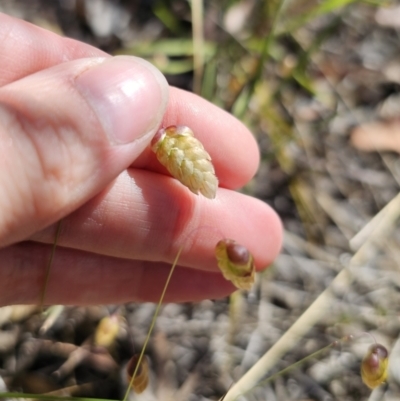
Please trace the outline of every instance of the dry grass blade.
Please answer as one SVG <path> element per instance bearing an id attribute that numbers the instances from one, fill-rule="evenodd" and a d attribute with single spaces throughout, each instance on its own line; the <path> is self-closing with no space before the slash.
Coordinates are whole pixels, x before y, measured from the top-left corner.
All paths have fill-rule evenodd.
<path id="1" fill-rule="evenodd" d="M 356 230 L 354 230 L 354 221 L 349 214 L 349 212 L 344 208 L 332 197 L 329 194 L 321 193 L 316 196 L 316 200 L 328 216 L 335 222 L 337 226 L 346 238 L 349 241 Z"/>
<path id="2" fill-rule="evenodd" d="M 400 215 L 400 193 L 394 198 L 360 230 L 350 241 L 350 246 L 353 251 L 357 250 L 370 239 L 381 242 L 383 241 L 380 238 L 381 234 L 387 233 L 387 230 L 392 229 L 396 221 Z"/>
<path id="3" fill-rule="evenodd" d="M 172 265 L 170 272 L 168 276 L 164 287 L 155 311 L 144 343 L 140 354 L 138 358 L 137 363 L 135 369 L 133 373 L 123 400 L 126 401 L 128 398 L 131 389 L 142 362 L 143 357 L 153 329 L 155 325 L 156 320 L 168 287 L 170 281 L 178 261 L 183 248 L 181 247 L 179 250 L 177 255 Z"/>
<path id="4" fill-rule="evenodd" d="M 238 382 L 234 384 L 224 397 L 224 401 L 231 401 L 235 400 L 240 396 L 245 394 L 255 387 L 271 368 L 280 360 L 282 356 L 294 347 L 298 342 L 319 320 L 323 316 L 327 313 L 334 297 L 333 289 L 336 287 L 343 288 L 347 288 L 351 282 L 351 275 L 348 269 L 345 268 L 339 273 L 331 284 L 314 302 L 291 327 L 267 352 Z"/>
<path id="5" fill-rule="evenodd" d="M 285 354 L 290 350 L 295 347 L 298 342 L 321 318 L 327 314 L 335 298 L 335 293 L 346 291 L 349 287 L 353 280 L 352 268 L 358 266 L 363 263 L 370 253 L 371 245 L 378 240 L 382 243 L 390 235 L 391 229 L 394 225 L 400 212 L 400 208 L 398 204 L 400 200 L 399 194 L 388 206 L 397 213 L 386 214 L 386 218 L 381 220 L 379 224 L 364 243 L 353 256 L 350 261 L 348 266 L 343 268 L 331 283 L 289 329 L 239 381 L 233 385 L 224 397 L 224 401 L 232 401 L 245 394 L 255 387 L 267 373 L 281 358 Z"/>

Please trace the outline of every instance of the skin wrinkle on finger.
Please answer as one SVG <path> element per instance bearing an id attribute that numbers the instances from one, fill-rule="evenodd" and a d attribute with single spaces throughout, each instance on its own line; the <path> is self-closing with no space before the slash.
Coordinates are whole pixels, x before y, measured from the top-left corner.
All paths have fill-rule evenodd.
<path id="1" fill-rule="evenodd" d="M 29 184 L 29 174 L 35 171 L 36 162 L 34 146 L 29 142 L 24 145 L 33 149 L 30 153 L 35 161 L 20 157 L 16 157 L 19 153 L 19 144 L 13 133 L 15 129 L 19 125 L 19 121 L 13 112 L 3 113 L 4 109 L 0 107 L 0 143 L 10 142 L 7 150 L 3 149 L 1 153 L 2 157 L 3 172 L 8 172 L 5 174 L 0 174 L 0 185 L 2 189 L 2 195 L 0 198 L 1 219 L 0 224 L 0 244 L 3 242 L 1 237 L 8 238 L 13 234 L 15 223 L 20 221 L 24 214 L 28 214 L 37 216 L 36 203 L 29 190 L 32 188 Z M 23 172 L 16 177 L 15 171 Z M 32 168 L 24 168 L 27 164 Z M 21 227 L 22 231 L 25 228 Z"/>
<path id="2" fill-rule="evenodd" d="M 20 131 L 27 134 L 23 139 L 28 139 L 21 145 L 25 149 L 20 154 L 27 154 L 31 155 L 33 160 L 25 160 L 28 167 L 24 170 L 29 174 L 28 181 L 35 182 L 47 182 L 46 188 L 48 192 L 37 194 L 33 193 L 25 198 L 31 199 L 35 210 L 35 215 L 39 218 L 43 217 L 46 218 L 46 214 L 43 209 L 43 204 L 50 201 L 55 209 L 62 209 L 69 192 L 73 190 L 77 180 L 75 177 L 81 177 L 84 169 L 80 168 L 73 171 L 72 176 L 66 174 L 67 170 L 61 166 L 80 166 L 85 163 L 84 159 L 79 160 L 77 157 L 74 144 L 77 139 L 77 127 L 71 126 L 67 123 L 63 124 L 54 123 L 43 120 L 33 120 L 29 121 L 22 116 L 17 116 L 16 121 L 21 127 Z M 51 153 L 43 151 L 45 146 L 52 149 Z M 26 148 L 32 144 L 32 151 L 26 153 Z M 28 188 L 35 188 L 30 184 Z M 64 163 L 59 163 L 61 159 Z"/>
<path id="3" fill-rule="evenodd" d="M 191 228 L 193 219 L 195 200 L 182 185 L 172 178 L 162 176 L 154 180 L 151 172 L 140 171 L 136 172 L 131 169 L 121 174 L 108 188 L 70 216 L 63 220 L 63 227 L 59 242 L 68 246 L 75 247 L 69 242 L 71 238 L 77 238 L 79 243 L 87 242 L 93 244 L 92 252 L 99 250 L 111 251 L 110 247 L 106 245 L 110 239 L 119 238 L 111 244 L 113 251 L 109 255 L 117 257 L 151 260 L 166 260 L 160 255 L 168 255 L 168 261 L 176 256 L 176 247 L 173 248 L 174 241 L 181 236 L 183 231 Z M 46 240 L 52 237 L 51 228 L 31 237 L 37 240 Z M 180 204 L 175 206 L 177 199 L 181 199 Z M 121 234 L 121 223 L 125 229 Z"/>
<path id="4" fill-rule="evenodd" d="M 2 263 L 0 274 L 0 287 L 2 295 L 1 302 L 5 305 L 12 304 L 15 297 L 22 304 L 37 303 L 41 299 L 35 295 L 32 299 L 32 291 L 43 287 L 44 279 L 44 269 L 48 257 L 42 252 L 34 251 L 26 242 L 15 247 L 10 247 L 0 251 L 0 255 L 5 254 L 1 257 Z M 32 260 L 36 266 L 44 266 L 40 270 L 32 268 Z M 27 249 L 31 253 L 31 257 L 27 257 Z M 3 284 L 5 288 L 1 288 Z"/>
<path id="5" fill-rule="evenodd" d="M 45 301 L 48 304 L 78 304 L 123 303 L 131 301 L 150 302 L 157 302 L 171 267 L 170 264 L 123 260 L 59 247 L 50 275 Z M 45 266 L 51 246 L 34 244 L 29 241 L 0 250 L 0 258 L 2 262 L 2 268 L 0 272 L 0 280 L 1 304 L 16 304 L 20 303 L 35 304 L 40 300 L 44 280 Z M 233 286 L 218 274 L 191 270 L 178 265 L 175 271 L 166 295 L 165 302 L 174 302 L 197 301 L 206 298 L 214 299 L 223 297 L 232 292 Z"/>
<path id="6" fill-rule="evenodd" d="M 100 191 L 138 156 L 150 140 L 161 119 L 166 105 L 165 94 L 147 66 L 130 58 L 108 61 L 111 70 L 135 76 L 157 90 L 145 100 L 140 96 L 141 92 L 131 100 L 133 108 L 139 109 L 141 105 L 153 102 L 155 107 L 150 107 L 148 116 L 124 123 L 125 128 L 138 136 L 125 146 L 112 146 L 101 125 L 98 116 L 75 86 L 75 78 L 90 66 L 103 63 L 104 58 L 79 60 L 68 64 L 60 65 L 0 88 L 0 103 L 9 109 L 9 114 L 18 115 L 19 124 L 14 124 L 13 138 L 16 151 L 12 157 L 16 160 L 25 159 L 25 150 L 34 163 L 24 166 L 28 175 L 28 191 L 20 196 L 36 206 L 34 212 L 21 214 L 22 218 L 14 222 L 12 229 L 7 232 L 7 236 L 0 230 L 0 244 L 6 245 L 23 239 L 68 214 Z M 15 181 L 26 172 L 12 169 Z M 117 125 L 114 130 L 122 128 Z M 22 212 L 29 211 L 21 208 Z"/>
<path id="7" fill-rule="evenodd" d="M 24 188 L 24 193 L 16 194 L 30 206 L 31 210 L 27 207 L 19 209 L 24 211 L 25 215 L 34 218 L 34 226 L 43 226 L 49 223 L 49 215 L 63 212 L 69 205 L 75 194 L 80 192 L 80 182 L 85 182 L 89 177 L 84 178 L 88 171 L 96 171 L 95 166 L 88 168 L 89 164 L 96 160 L 103 159 L 102 155 L 104 151 L 106 140 L 104 136 L 97 135 L 90 139 L 91 145 L 90 149 L 94 157 L 88 157 L 88 152 L 83 152 L 77 145 L 83 141 L 88 142 L 88 138 L 84 139 L 79 131 L 95 130 L 95 121 L 87 109 L 85 122 L 79 126 L 76 119 L 70 115 L 64 116 L 63 106 L 56 100 L 49 106 L 46 97 L 54 94 L 49 83 L 50 78 L 43 76 L 43 80 L 37 79 L 33 85 L 28 82 L 19 81 L 0 89 L 0 103 L 3 107 L 2 112 L 3 116 L 2 121 L 6 121 L 10 129 L 6 131 L 0 127 L 3 137 L 11 137 L 13 143 L 12 152 L 8 155 L 13 158 L 12 164 L 13 168 L 6 174 L 0 175 L 0 182 L 7 175 L 12 174 L 15 182 L 18 182 L 20 188 Z M 74 93 L 71 82 L 68 78 L 63 80 L 66 88 L 61 85 L 59 91 L 60 97 L 65 90 L 70 94 Z M 18 227 L 18 235 L 20 239 L 33 230 L 28 221 L 25 228 Z M 12 230 L 5 233 L 1 228 L 0 232 L 1 244 L 7 236 L 7 241 L 15 241 Z M 85 110 L 86 105 L 79 96 L 75 96 L 75 101 L 80 111 Z M 19 160 L 23 160 L 24 164 L 23 168 L 16 169 L 14 164 Z M 30 85 L 31 91 L 19 90 L 19 86 Z M 87 69 L 87 65 L 84 62 L 81 68 Z M 57 72 L 53 73 L 57 83 Z M 19 224 L 16 218 L 15 226 Z M 13 123 L 9 121 L 11 115 Z M 64 166 L 71 166 L 67 170 Z M 79 65 L 76 72 L 80 70 Z M 51 148 L 51 152 L 46 151 Z"/>
<path id="8" fill-rule="evenodd" d="M 214 248 L 221 234 L 234 239 L 248 248 L 254 255 L 258 268 L 265 267 L 275 258 L 280 249 L 281 237 L 281 223 L 274 211 L 262 202 L 242 194 L 220 189 L 216 200 L 211 201 L 194 195 L 174 179 L 151 172 L 131 169 L 128 173 L 122 173 L 104 195 L 103 193 L 64 220 L 63 224 L 64 228 L 59 240 L 61 245 L 128 259 L 156 260 L 171 263 L 182 245 L 183 247 L 180 263 L 188 267 L 216 271 L 217 267 L 214 255 Z M 32 239 L 49 243 L 53 240 L 53 228 L 34 235 Z M 96 225 L 89 224 L 95 215 Z M 107 217 L 105 209 L 112 213 Z M 121 207 L 122 201 L 127 203 Z"/>

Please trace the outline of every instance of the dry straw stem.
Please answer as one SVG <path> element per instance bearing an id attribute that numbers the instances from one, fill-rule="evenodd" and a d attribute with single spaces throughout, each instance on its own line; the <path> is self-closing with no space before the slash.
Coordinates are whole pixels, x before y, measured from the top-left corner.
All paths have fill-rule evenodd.
<path id="1" fill-rule="evenodd" d="M 193 46 L 193 57 L 194 77 L 193 90 L 195 93 L 200 94 L 201 90 L 202 79 L 204 62 L 204 29 L 203 18 L 204 14 L 203 5 L 203 0 L 192 0 L 191 4 L 192 24 Z"/>
<path id="2" fill-rule="evenodd" d="M 391 210 L 396 208 L 392 205 L 397 205 L 397 213 L 389 214 L 376 225 L 368 237 L 365 237 L 365 243 L 359 243 L 359 249 L 353 256 L 347 266 L 343 268 L 331 283 L 289 329 L 266 353 L 239 381 L 232 386 L 223 399 L 225 401 L 232 401 L 245 394 L 258 385 L 261 380 L 287 352 L 294 348 L 301 338 L 323 317 L 324 317 L 335 299 L 335 293 L 344 291 L 349 287 L 353 280 L 352 269 L 365 262 L 370 253 L 371 246 L 376 245 L 378 237 L 380 243 L 383 243 L 393 229 L 399 214 L 400 193 L 384 208 Z M 367 226 L 371 224 L 377 217 L 376 215 Z"/>
<path id="3" fill-rule="evenodd" d="M 148 343 L 154 327 L 162 304 L 168 287 L 173 273 L 178 262 L 180 255 L 182 251 L 183 247 L 181 247 L 178 252 L 176 257 L 173 263 L 165 284 L 161 295 L 154 314 L 142 349 L 138 358 L 136 366 L 123 399 L 125 401 L 128 399 L 131 389 L 139 370 Z"/>
<path id="4" fill-rule="evenodd" d="M 325 193 L 321 193 L 316 195 L 316 199 L 318 203 L 327 215 L 329 216 L 339 229 L 347 240 L 350 240 L 356 231 L 353 226 L 355 226 L 354 220 L 350 214 L 350 212 L 344 208 L 333 198 L 329 195 Z"/>
<path id="5" fill-rule="evenodd" d="M 394 198 L 378 213 L 372 218 L 370 222 L 365 225 L 350 241 L 350 246 L 353 251 L 357 251 L 367 240 L 371 235 L 375 234 L 376 230 L 383 231 L 399 218 L 400 214 L 400 194 L 399 194 Z M 374 235 L 375 239 L 381 242 L 383 241 L 375 235 Z"/>

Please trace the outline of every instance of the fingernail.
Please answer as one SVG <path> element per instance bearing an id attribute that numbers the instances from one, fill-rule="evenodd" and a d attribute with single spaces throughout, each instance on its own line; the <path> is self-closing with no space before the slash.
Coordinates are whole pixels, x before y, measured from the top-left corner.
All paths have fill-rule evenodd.
<path id="1" fill-rule="evenodd" d="M 163 75 L 154 66 L 142 59 L 126 56 L 120 56 L 107 59 L 103 62 L 87 69 L 76 78 L 76 84 L 79 91 L 86 99 L 97 115 L 111 143 L 117 145 L 130 143 L 158 127 L 162 119 L 168 99 L 168 85 Z"/>

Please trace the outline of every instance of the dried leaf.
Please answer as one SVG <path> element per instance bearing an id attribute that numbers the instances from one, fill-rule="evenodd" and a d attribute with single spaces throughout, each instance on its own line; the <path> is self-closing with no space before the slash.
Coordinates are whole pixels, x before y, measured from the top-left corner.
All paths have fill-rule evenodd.
<path id="1" fill-rule="evenodd" d="M 250 253 L 245 247 L 237 243 L 236 241 L 228 239 L 224 239 L 219 241 L 215 249 L 215 253 L 219 267 L 224 277 L 233 283 L 237 288 L 246 290 L 250 289 L 254 282 L 255 274 L 255 267 L 252 255 Z"/>
<path id="2" fill-rule="evenodd" d="M 351 135 L 351 143 L 358 149 L 364 151 L 394 151 L 400 153 L 400 122 L 395 120 L 394 121 L 374 122 L 362 125 L 354 129 Z"/>
<path id="3" fill-rule="evenodd" d="M 132 383 L 132 389 L 138 394 L 142 393 L 147 387 L 149 382 L 149 365 L 147 357 L 143 356 L 138 370 L 134 379 Z M 127 368 L 128 381 L 130 382 L 137 365 L 139 357 L 139 354 L 135 354 L 128 363 Z"/>
<path id="4" fill-rule="evenodd" d="M 215 175 L 215 171 L 210 156 L 204 148 L 200 141 L 194 137 L 194 133 L 189 127 L 183 126 L 169 126 L 158 131 L 151 143 L 152 150 L 156 155 L 160 163 L 165 166 L 173 177 L 177 179 L 191 191 L 196 194 L 200 193 L 204 196 L 210 199 L 215 198 L 218 185 L 218 180 Z"/>
<path id="5" fill-rule="evenodd" d="M 373 389 L 379 386 L 385 382 L 387 378 L 388 372 L 388 353 L 387 349 L 383 346 L 379 344 L 373 344 L 369 349 L 367 354 L 364 358 L 361 365 L 361 374 L 363 382 L 370 388 Z"/>
<path id="6" fill-rule="evenodd" d="M 393 5 L 392 7 L 383 8 L 379 8 L 376 13 L 375 17 L 378 24 L 384 27 L 389 27 L 397 29 L 400 27 L 400 7 L 398 4 L 397 6 Z"/>

